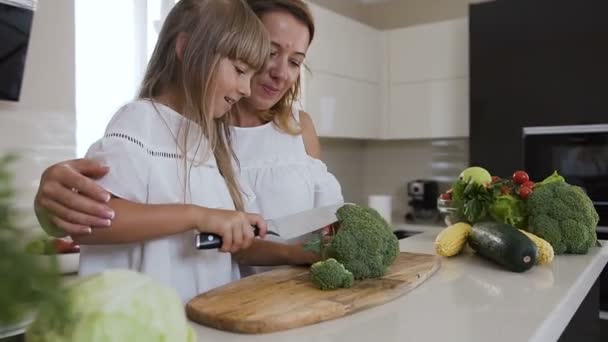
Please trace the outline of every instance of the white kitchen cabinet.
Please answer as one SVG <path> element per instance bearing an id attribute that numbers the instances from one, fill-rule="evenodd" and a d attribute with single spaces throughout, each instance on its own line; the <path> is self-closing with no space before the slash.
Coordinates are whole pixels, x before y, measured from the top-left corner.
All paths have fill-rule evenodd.
<path id="1" fill-rule="evenodd" d="M 315 36 L 307 54 L 307 63 L 313 71 L 320 71 L 354 80 L 358 80 L 379 83 L 381 76 L 380 70 L 386 58 L 381 48 L 381 31 L 313 4 L 309 4 L 315 20 Z"/>
<path id="2" fill-rule="evenodd" d="M 309 4 L 315 18 L 316 31 L 314 39 L 308 51 L 306 63 L 311 72 L 303 72 L 303 92 L 302 105 L 314 120 L 319 136 L 326 137 L 338 137 L 364 139 L 378 139 L 380 134 L 384 115 L 381 101 L 382 69 L 385 59 L 385 51 L 381 48 L 383 43 L 380 31 L 313 4 Z"/>
<path id="3" fill-rule="evenodd" d="M 415 26 L 388 31 L 388 54 L 390 63 L 389 82 L 389 104 L 386 118 L 387 122 L 384 137 L 388 139 L 410 139 L 467 137 L 469 122 L 468 63 L 468 22 L 465 18 L 436 23 Z"/>
<path id="4" fill-rule="evenodd" d="M 387 139 L 412 139 L 435 138 L 468 137 L 469 116 L 468 101 L 468 81 L 465 77 L 456 79 L 425 81 L 399 84 L 391 86 Z"/>
<path id="5" fill-rule="evenodd" d="M 391 84 L 410 82 L 444 79 L 451 79 L 464 77 L 468 76 L 468 19 L 463 18 L 452 20 L 414 26 L 388 31 L 389 39 L 389 57 L 391 69 Z"/>
<path id="6" fill-rule="evenodd" d="M 381 94 L 380 84 L 362 81 L 356 81 L 321 72 L 315 72 L 306 76 L 306 104 L 305 109 L 312 117 L 319 135 L 323 137 L 334 137 L 368 139 L 378 139 L 383 118 L 380 100 Z"/>
<path id="7" fill-rule="evenodd" d="M 307 54 L 307 64 L 311 72 L 303 72 L 303 95 L 301 104 L 314 120 L 319 136 L 364 139 L 416 139 L 468 137 L 468 19 L 464 18 L 385 31 L 375 29 L 316 5 L 309 3 L 315 19 L 316 29 L 315 38 Z"/>

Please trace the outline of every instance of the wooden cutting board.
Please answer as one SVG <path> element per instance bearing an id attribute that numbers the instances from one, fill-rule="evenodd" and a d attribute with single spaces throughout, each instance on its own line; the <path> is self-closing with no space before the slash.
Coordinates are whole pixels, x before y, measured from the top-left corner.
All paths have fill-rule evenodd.
<path id="1" fill-rule="evenodd" d="M 247 334 L 267 333 L 299 327 L 337 318 L 384 303 L 403 295 L 418 286 L 432 275 L 440 266 L 440 258 L 434 255 L 401 252 L 387 273 L 381 278 L 356 281 L 352 288 L 329 291 L 322 291 L 314 287 L 310 281 L 308 268 L 300 267 L 286 267 L 248 277 L 202 294 L 192 299 L 186 306 L 187 318 L 204 325 L 223 330 Z"/>

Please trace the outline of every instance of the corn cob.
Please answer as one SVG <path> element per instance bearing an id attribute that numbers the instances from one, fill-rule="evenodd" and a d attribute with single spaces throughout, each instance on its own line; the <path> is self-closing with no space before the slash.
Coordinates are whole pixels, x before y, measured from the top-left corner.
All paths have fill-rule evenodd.
<path id="1" fill-rule="evenodd" d="M 460 253 L 466 244 L 469 235 L 471 231 L 471 226 L 467 223 L 461 222 L 452 225 L 442 230 L 436 238 L 435 245 L 436 253 L 441 256 L 449 257 Z"/>
<path id="2" fill-rule="evenodd" d="M 551 263 L 554 257 L 554 251 L 552 246 L 545 240 L 533 234 L 526 231 L 520 229 L 520 231 L 530 238 L 534 242 L 537 247 L 538 251 L 536 260 L 537 264 L 542 265 Z"/>

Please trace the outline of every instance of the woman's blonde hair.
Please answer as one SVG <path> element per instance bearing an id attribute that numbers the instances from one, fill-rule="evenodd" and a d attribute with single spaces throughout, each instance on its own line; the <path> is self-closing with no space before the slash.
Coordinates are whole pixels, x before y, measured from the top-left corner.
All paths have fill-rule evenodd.
<path id="1" fill-rule="evenodd" d="M 312 42 L 315 31 L 314 19 L 307 4 L 300 0 L 247 0 L 247 2 L 256 15 L 261 18 L 265 14 L 272 12 L 279 11 L 287 12 L 301 22 L 306 25 L 309 32 L 309 44 Z M 296 100 L 300 97 L 301 89 L 301 83 L 299 75 L 295 83 L 278 102 L 267 111 L 258 113 L 259 117 L 266 122 L 273 121 L 276 126 L 289 134 L 296 135 L 301 133 L 300 126 L 292 124 L 292 109 Z"/>
<path id="2" fill-rule="evenodd" d="M 229 121 L 228 115 L 214 119 L 209 111 L 209 105 L 213 90 L 213 82 L 219 62 L 223 58 L 242 61 L 256 70 L 262 69 L 270 53 L 270 44 L 264 26 L 247 4 L 242 0 L 181 0 L 173 8 L 168 15 L 159 34 L 158 40 L 144 76 L 138 98 L 156 99 L 167 92 L 177 94 L 181 107 L 177 110 L 183 115 L 200 126 L 202 132 L 208 141 L 208 149 L 214 153 L 219 170 L 226 182 L 237 210 L 243 210 L 243 202 L 233 163 L 234 153 L 231 147 Z M 191 146 L 186 146 L 188 132 L 196 132 L 189 125 L 181 131 L 185 139 L 179 139 L 178 146 L 183 149 L 185 166 L 188 162 L 185 153 Z M 176 48 L 178 37 L 187 37 L 181 60 L 177 57 Z M 201 145 L 201 136 L 197 148 Z M 187 170 L 186 183 L 189 176 Z"/>

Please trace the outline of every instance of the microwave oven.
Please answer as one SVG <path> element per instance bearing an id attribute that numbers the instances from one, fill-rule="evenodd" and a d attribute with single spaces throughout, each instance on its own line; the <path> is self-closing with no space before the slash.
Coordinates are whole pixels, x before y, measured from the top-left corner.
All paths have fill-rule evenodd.
<path id="1" fill-rule="evenodd" d="M 595 124 L 591 125 L 541 126 L 523 128 L 523 166 L 533 180 L 541 180 L 555 171 L 564 176 L 568 183 L 579 186 L 584 189 L 592 201 L 600 217 L 598 228 L 598 237 L 606 239 L 608 235 L 608 124 Z"/>

